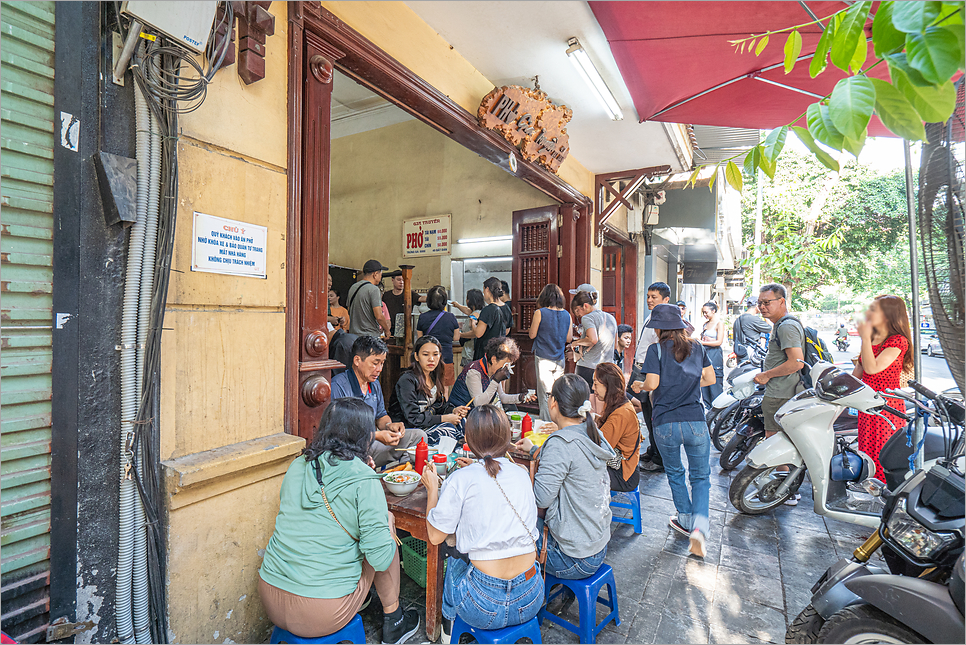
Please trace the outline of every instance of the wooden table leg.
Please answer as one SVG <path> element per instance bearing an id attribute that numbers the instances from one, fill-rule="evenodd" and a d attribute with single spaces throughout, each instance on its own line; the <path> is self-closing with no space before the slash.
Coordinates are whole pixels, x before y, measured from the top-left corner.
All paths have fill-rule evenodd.
<path id="1" fill-rule="evenodd" d="M 429 640 L 435 642 L 440 636 L 442 614 L 441 613 L 444 578 L 443 558 L 440 553 L 439 545 L 432 545 L 427 542 L 426 604 L 426 633 Z"/>

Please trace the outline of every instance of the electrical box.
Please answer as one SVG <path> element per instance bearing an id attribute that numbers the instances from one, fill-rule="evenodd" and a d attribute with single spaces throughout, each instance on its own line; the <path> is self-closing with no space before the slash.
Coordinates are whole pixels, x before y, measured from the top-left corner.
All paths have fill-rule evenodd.
<path id="1" fill-rule="evenodd" d="M 200 54 L 205 52 L 212 28 L 218 1 L 179 1 L 165 2 L 132 0 L 122 3 L 121 12 L 136 19 L 146 25 L 163 33 L 168 37 L 194 52 Z"/>
<path id="2" fill-rule="evenodd" d="M 653 226 L 659 224 L 659 207 L 653 203 L 645 207 L 644 212 L 644 225 L 649 226 Z"/>

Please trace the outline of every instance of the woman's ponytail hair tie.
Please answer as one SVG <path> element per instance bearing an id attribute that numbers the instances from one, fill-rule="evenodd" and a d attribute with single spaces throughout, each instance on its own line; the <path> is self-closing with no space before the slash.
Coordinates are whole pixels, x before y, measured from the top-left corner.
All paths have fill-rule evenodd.
<path id="1" fill-rule="evenodd" d="M 588 414 L 592 413 L 592 409 L 591 401 L 587 400 L 579 406 L 577 412 L 583 416 L 579 417 L 586 419 Z"/>

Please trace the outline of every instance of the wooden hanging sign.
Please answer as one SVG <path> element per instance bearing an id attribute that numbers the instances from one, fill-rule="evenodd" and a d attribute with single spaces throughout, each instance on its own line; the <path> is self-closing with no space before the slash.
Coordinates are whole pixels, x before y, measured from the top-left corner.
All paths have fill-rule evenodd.
<path id="1" fill-rule="evenodd" d="M 543 91 L 517 86 L 503 86 L 492 90 L 483 100 L 478 110 L 478 119 L 481 126 L 500 132 L 505 138 L 519 149 L 524 159 L 539 163 L 555 174 L 569 153 L 569 136 L 565 128 L 574 114 L 570 108 L 553 104 Z"/>

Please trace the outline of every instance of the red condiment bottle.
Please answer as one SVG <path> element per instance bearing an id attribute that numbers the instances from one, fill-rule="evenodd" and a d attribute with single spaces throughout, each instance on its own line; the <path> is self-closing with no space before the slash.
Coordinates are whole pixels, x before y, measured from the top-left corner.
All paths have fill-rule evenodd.
<path id="1" fill-rule="evenodd" d="M 420 475 L 421 475 L 428 459 L 428 446 L 423 438 L 421 439 L 417 445 L 415 452 L 415 472 Z"/>
<path id="2" fill-rule="evenodd" d="M 523 418 L 521 424 L 521 437 L 525 437 L 526 435 L 532 431 L 532 419 L 528 413 Z"/>

